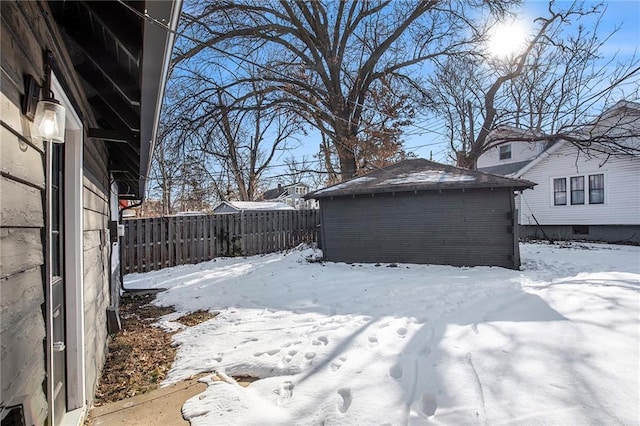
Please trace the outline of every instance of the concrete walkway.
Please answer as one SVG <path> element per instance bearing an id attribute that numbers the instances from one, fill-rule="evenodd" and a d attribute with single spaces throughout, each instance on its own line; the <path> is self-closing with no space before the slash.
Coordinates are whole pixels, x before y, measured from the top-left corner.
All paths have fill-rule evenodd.
<path id="1" fill-rule="evenodd" d="M 193 378 L 134 397 L 93 408 L 89 414 L 89 419 L 87 424 L 95 426 L 127 425 L 146 426 L 158 426 L 189 425 L 182 417 L 181 408 L 188 399 L 204 391 L 208 385 L 204 383 L 199 383 L 197 378 Z"/>

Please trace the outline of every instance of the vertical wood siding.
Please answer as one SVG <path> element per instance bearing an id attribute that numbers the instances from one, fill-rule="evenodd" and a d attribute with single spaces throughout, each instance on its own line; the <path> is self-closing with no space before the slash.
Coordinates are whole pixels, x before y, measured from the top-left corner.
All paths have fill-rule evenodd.
<path id="1" fill-rule="evenodd" d="M 376 262 L 391 262 L 445 264 L 457 266 L 493 265 L 514 268 L 514 239 L 511 200 L 513 192 L 505 188 L 493 190 L 479 190 L 431 192 L 380 194 L 373 196 L 339 197 L 321 200 L 322 222 L 322 242 L 324 255 L 327 260 L 334 261 L 371 263 Z"/>
<path id="2" fill-rule="evenodd" d="M 315 241 L 319 217 L 318 210 L 282 210 L 280 211 L 266 211 L 195 216 L 174 216 L 168 217 L 125 220 L 125 235 L 121 243 L 123 267 L 123 273 L 145 272 L 178 265 L 197 263 L 210 260 L 216 257 L 233 256 L 244 256 L 267 253 L 291 248 L 301 243 Z"/>

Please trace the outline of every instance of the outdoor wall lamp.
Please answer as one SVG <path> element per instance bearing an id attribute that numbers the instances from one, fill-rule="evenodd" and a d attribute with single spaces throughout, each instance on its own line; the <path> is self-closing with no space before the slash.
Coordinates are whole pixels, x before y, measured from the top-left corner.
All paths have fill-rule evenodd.
<path id="1" fill-rule="evenodd" d="M 53 59 L 53 53 L 47 49 L 44 54 L 44 69 L 45 73 L 43 86 L 39 86 L 32 75 L 25 76 L 25 93 L 23 101 L 23 112 L 25 116 L 34 122 L 32 132 L 32 136 L 57 143 L 64 143 L 65 125 L 65 108 L 55 99 L 50 87 L 51 85 L 51 75 Z M 40 99 L 40 93 L 43 93 L 43 99 Z"/>

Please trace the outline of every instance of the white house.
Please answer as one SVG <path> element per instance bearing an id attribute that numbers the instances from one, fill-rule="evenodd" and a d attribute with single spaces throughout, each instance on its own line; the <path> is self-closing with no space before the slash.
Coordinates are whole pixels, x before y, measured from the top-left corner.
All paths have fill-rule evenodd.
<path id="1" fill-rule="evenodd" d="M 318 209 L 319 207 L 318 201 L 313 199 L 306 200 L 302 197 L 309 192 L 309 186 L 303 183 L 298 183 L 290 185 L 284 186 L 279 183 L 277 188 L 273 188 L 265 191 L 261 198 L 265 201 L 276 201 L 285 203 L 296 209 Z"/>
<path id="2" fill-rule="evenodd" d="M 515 142 L 494 148 L 478 159 L 478 170 L 529 180 L 538 184 L 534 189 L 519 196 L 517 200 L 521 236 L 617 242 L 640 243 L 640 158 L 636 155 L 608 155 L 614 151 L 604 145 L 618 144 L 623 147 L 638 149 L 640 144 L 640 104 L 622 101 L 606 111 L 594 122 L 582 129 L 598 140 L 598 149 L 580 150 L 569 141 L 559 140 L 552 143 L 530 142 Z M 604 134 L 614 137 L 603 141 L 598 137 Z M 608 152 L 599 152 L 600 148 Z"/>

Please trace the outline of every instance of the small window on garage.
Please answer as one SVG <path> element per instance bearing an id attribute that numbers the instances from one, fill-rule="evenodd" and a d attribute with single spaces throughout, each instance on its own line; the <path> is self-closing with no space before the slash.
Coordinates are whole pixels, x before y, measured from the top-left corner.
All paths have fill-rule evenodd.
<path id="1" fill-rule="evenodd" d="M 499 148 L 499 158 L 500 160 L 511 159 L 511 144 L 504 144 L 506 145 L 501 145 Z"/>

